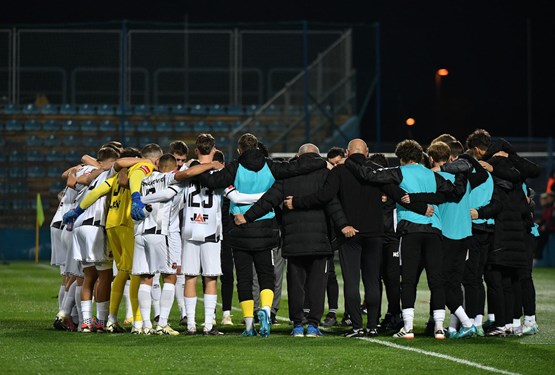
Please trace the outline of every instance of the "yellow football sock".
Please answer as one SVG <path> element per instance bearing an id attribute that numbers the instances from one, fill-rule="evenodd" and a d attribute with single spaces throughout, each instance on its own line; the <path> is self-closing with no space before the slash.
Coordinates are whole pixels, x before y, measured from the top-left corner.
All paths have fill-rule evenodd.
<path id="1" fill-rule="evenodd" d="M 242 310 L 244 319 L 245 318 L 253 318 L 254 314 L 254 300 L 248 300 L 240 302 L 240 303 Z"/>
<path id="2" fill-rule="evenodd" d="M 115 317 L 118 315 L 119 306 L 122 298 L 123 298 L 123 294 L 126 282 L 128 278 L 128 274 L 124 272 L 118 272 L 112 283 L 110 295 L 109 313 Z"/>
<path id="3" fill-rule="evenodd" d="M 261 307 L 267 307 L 265 306 L 271 307 L 273 303 L 274 296 L 274 292 L 269 289 L 265 289 L 260 292 L 260 301 Z"/>
<path id="4" fill-rule="evenodd" d="M 140 311 L 138 300 L 138 292 L 141 280 L 139 275 L 135 275 L 130 276 L 129 296 L 132 309 L 134 322 L 138 322 L 142 321 L 142 317 Z"/>

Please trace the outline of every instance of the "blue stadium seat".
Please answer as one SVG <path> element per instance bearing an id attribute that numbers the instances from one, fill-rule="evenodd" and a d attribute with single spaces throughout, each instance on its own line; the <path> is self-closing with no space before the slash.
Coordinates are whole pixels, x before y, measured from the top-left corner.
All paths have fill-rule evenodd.
<path id="1" fill-rule="evenodd" d="M 264 112 L 265 114 L 270 115 L 281 115 L 283 110 L 281 106 L 277 106 L 276 104 L 272 104 L 268 106 Z"/>
<path id="2" fill-rule="evenodd" d="M 121 123 L 120 121 L 120 128 L 119 130 L 126 133 L 131 132 L 135 132 L 137 129 L 137 124 L 126 120 Z"/>
<path id="3" fill-rule="evenodd" d="M 30 166 L 28 169 L 28 176 L 31 177 L 36 178 L 43 177 L 46 175 L 45 171 L 43 167 L 38 166 L 34 165 L 36 166 Z"/>
<path id="4" fill-rule="evenodd" d="M 228 132 L 229 130 L 229 125 L 227 122 L 223 121 L 217 121 L 212 124 L 212 130 L 215 132 Z"/>
<path id="5" fill-rule="evenodd" d="M 124 114 L 122 108 L 122 107 L 123 106 L 119 105 L 115 107 L 115 114 L 119 116 L 120 115 L 124 115 L 122 114 L 128 115 L 132 115 L 133 114 L 132 110 L 133 109 L 129 107 L 131 106 L 126 106 L 125 109 Z"/>
<path id="6" fill-rule="evenodd" d="M 142 132 L 149 132 L 154 130 L 154 126 L 148 121 L 142 121 L 138 124 L 137 128 L 137 131 Z"/>
<path id="7" fill-rule="evenodd" d="M 63 161 L 64 160 L 64 156 L 59 151 L 55 150 L 50 150 L 46 155 L 46 161 L 53 162 L 59 161 Z"/>
<path id="8" fill-rule="evenodd" d="M 126 135 L 123 140 L 123 145 L 126 147 L 136 147 L 138 142 L 136 137 Z"/>
<path id="9" fill-rule="evenodd" d="M 32 104 L 25 104 L 22 109 L 22 113 L 26 115 L 34 115 L 39 113 L 39 111 L 36 105 L 31 103 Z"/>
<path id="10" fill-rule="evenodd" d="M 201 120 L 194 123 L 194 131 L 197 132 L 201 133 L 202 132 L 210 132 L 210 126 L 204 121 Z"/>
<path id="11" fill-rule="evenodd" d="M 139 139 L 139 144 L 136 146 L 139 148 L 141 148 L 148 144 L 155 142 L 155 141 L 152 137 L 148 136 L 141 136 Z"/>
<path id="12" fill-rule="evenodd" d="M 76 132 L 80 130 L 80 128 L 78 124 L 75 121 L 71 120 L 67 120 L 62 123 L 62 130 L 65 131 Z"/>
<path id="13" fill-rule="evenodd" d="M 16 120 L 12 119 L 14 120 L 9 120 L 6 124 L 6 131 L 19 131 L 23 130 L 23 127 L 20 121 Z"/>
<path id="14" fill-rule="evenodd" d="M 92 147 L 90 148 L 97 146 L 98 144 L 99 143 L 97 138 L 92 136 L 81 137 L 81 144 L 86 147 Z"/>
<path id="15" fill-rule="evenodd" d="M 21 199 L 17 199 L 13 201 L 12 202 L 12 208 L 15 210 L 27 210 L 31 209 L 31 203 L 29 200 Z"/>
<path id="16" fill-rule="evenodd" d="M 229 105 L 227 109 L 227 113 L 228 115 L 239 116 L 243 116 L 245 113 L 243 107 L 239 105 Z"/>
<path id="17" fill-rule="evenodd" d="M 17 167 L 13 166 L 9 168 L 8 174 L 10 178 L 21 178 L 25 177 L 25 169 L 20 166 Z M 22 191 L 12 186 L 10 186 L 11 192 L 19 193 Z"/>
<path id="18" fill-rule="evenodd" d="M 173 132 L 173 124 L 166 122 L 160 122 L 156 124 L 156 131 L 159 132 Z"/>
<path id="19" fill-rule="evenodd" d="M 272 132 L 277 132 L 284 131 L 286 128 L 286 126 L 282 123 L 278 121 L 273 121 L 267 124 L 267 131 Z"/>
<path id="20" fill-rule="evenodd" d="M 96 114 L 96 110 L 94 106 L 95 105 L 87 104 L 80 104 L 78 105 L 78 109 L 77 111 L 79 115 L 94 115 Z"/>
<path id="21" fill-rule="evenodd" d="M 136 115 L 150 115 L 151 113 L 149 106 L 142 104 L 140 105 L 135 105 L 133 108 L 133 114 Z"/>
<path id="22" fill-rule="evenodd" d="M 48 120 L 46 120 L 43 125 L 43 130 L 48 131 L 56 131 L 60 130 L 60 123 L 57 122 L 57 121 L 50 119 Z"/>
<path id="23" fill-rule="evenodd" d="M 60 138 L 53 134 L 49 134 L 44 140 L 44 145 L 50 147 L 56 147 L 61 146 L 62 142 Z"/>
<path id="24" fill-rule="evenodd" d="M 50 104 L 49 103 L 44 105 L 40 108 L 40 112 L 43 114 L 47 114 L 48 115 L 53 114 L 57 114 L 58 113 L 58 109 L 56 105 Z"/>
<path id="25" fill-rule="evenodd" d="M 231 128 L 232 130 L 240 126 L 241 122 L 242 121 L 233 121 L 231 124 Z"/>
<path id="26" fill-rule="evenodd" d="M 65 115 L 73 115 L 77 114 L 77 111 L 74 105 L 70 104 L 62 104 L 60 108 L 59 113 Z"/>
<path id="27" fill-rule="evenodd" d="M 52 178 L 59 177 L 61 176 L 64 171 L 62 168 L 58 167 L 48 167 L 47 170 L 47 176 Z"/>
<path id="28" fill-rule="evenodd" d="M 190 114 L 193 115 L 205 115 L 207 114 L 207 110 L 206 106 L 198 104 L 191 106 L 190 110 Z"/>
<path id="29" fill-rule="evenodd" d="M 170 111 L 170 109 L 168 106 L 164 105 L 155 105 L 153 109 L 153 114 L 156 115 L 169 115 Z"/>
<path id="30" fill-rule="evenodd" d="M 223 148 L 225 148 L 229 146 L 229 141 L 228 137 L 223 136 L 219 136 L 216 140 L 216 147 L 220 149 Z"/>
<path id="31" fill-rule="evenodd" d="M 83 155 L 84 154 L 75 150 L 72 150 L 64 154 L 64 160 L 72 165 L 75 165 L 80 162 L 81 158 Z"/>
<path id="32" fill-rule="evenodd" d="M 11 150 L 8 154 L 8 161 L 11 162 L 21 162 L 25 160 L 26 155 L 17 150 Z"/>
<path id="33" fill-rule="evenodd" d="M 193 130 L 193 125 L 187 122 L 183 121 L 179 121 L 175 123 L 175 132 L 178 133 L 185 133 L 192 132 Z"/>
<path id="34" fill-rule="evenodd" d="M 245 109 L 245 113 L 248 115 L 251 115 L 255 113 L 258 109 L 258 106 L 255 104 L 250 104 L 252 105 L 248 105 Z"/>
<path id="35" fill-rule="evenodd" d="M 116 131 L 116 124 L 113 122 L 109 120 L 105 120 L 100 122 L 99 129 L 100 132 L 112 132 Z"/>
<path id="36" fill-rule="evenodd" d="M 80 140 L 80 138 L 73 135 L 67 135 L 62 138 L 62 144 L 66 146 L 75 146 L 81 143 Z"/>
<path id="37" fill-rule="evenodd" d="M 29 120 L 24 123 L 24 127 L 25 131 L 36 132 L 36 131 L 40 131 L 41 127 L 41 125 L 38 121 L 34 120 Z"/>
<path id="38" fill-rule="evenodd" d="M 29 151 L 27 155 L 27 160 L 31 162 L 40 162 L 44 160 L 44 156 L 40 151 L 36 150 L 31 150 L 33 151 Z"/>
<path id="39" fill-rule="evenodd" d="M 19 105 L 15 104 L 6 104 L 3 109 L 3 113 L 9 115 L 18 114 L 20 111 Z"/>
<path id="40" fill-rule="evenodd" d="M 185 115 L 189 114 L 187 107 L 181 104 L 176 104 L 178 105 L 174 105 L 171 109 L 172 114 L 177 115 Z"/>
<path id="41" fill-rule="evenodd" d="M 65 185 L 63 183 L 59 182 L 54 182 L 56 183 L 51 184 L 48 189 L 48 192 L 54 195 L 56 195 L 60 192 L 65 188 Z"/>
<path id="42" fill-rule="evenodd" d="M 163 135 L 158 137 L 157 142 L 164 150 L 174 138 L 167 136 Z"/>
<path id="43" fill-rule="evenodd" d="M 32 135 L 27 137 L 27 145 L 30 146 L 41 146 L 43 143 L 43 139 L 35 135 Z"/>
<path id="44" fill-rule="evenodd" d="M 96 132 L 98 129 L 97 123 L 91 120 L 85 120 L 80 123 L 80 130 L 84 132 Z"/>
<path id="45" fill-rule="evenodd" d="M 218 104 L 214 104 L 208 107 L 208 114 L 211 115 L 225 115 L 226 113 L 225 109 L 222 105 Z"/>
<path id="46" fill-rule="evenodd" d="M 115 110 L 114 106 L 107 104 L 102 104 L 98 106 L 96 112 L 99 115 L 113 115 L 115 114 Z"/>

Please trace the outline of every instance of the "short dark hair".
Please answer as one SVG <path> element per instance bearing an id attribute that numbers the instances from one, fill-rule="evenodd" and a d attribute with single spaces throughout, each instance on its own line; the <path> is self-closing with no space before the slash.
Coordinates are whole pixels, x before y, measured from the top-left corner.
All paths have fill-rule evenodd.
<path id="1" fill-rule="evenodd" d="M 188 147 L 184 141 L 178 140 L 174 140 L 176 141 L 172 141 L 169 145 L 169 153 L 173 154 L 182 155 L 187 155 L 189 151 Z"/>
<path id="2" fill-rule="evenodd" d="M 164 169 L 168 167 L 171 167 L 171 169 L 176 169 L 177 167 L 177 161 L 173 154 L 169 153 L 164 153 L 160 158 L 158 162 L 158 165 L 160 169 Z"/>
<path id="3" fill-rule="evenodd" d="M 464 148 L 460 141 L 453 141 L 447 143 L 450 149 L 450 153 L 452 157 L 456 158 L 464 152 Z"/>
<path id="4" fill-rule="evenodd" d="M 202 133 L 197 136 L 196 143 L 196 147 L 201 155 L 208 155 L 215 146 L 215 141 L 214 137 L 210 134 L 206 133 Z"/>
<path id="5" fill-rule="evenodd" d="M 102 161 L 110 159 L 115 159 L 119 158 L 120 153 L 113 148 L 111 147 L 104 147 L 100 149 L 99 148 L 97 155 L 97 159 L 98 161 Z"/>
<path id="6" fill-rule="evenodd" d="M 218 150 L 216 150 L 213 156 L 213 160 L 216 161 L 217 161 L 223 164 L 225 161 L 225 157 L 222 151 Z"/>
<path id="7" fill-rule="evenodd" d="M 484 151 L 488 149 L 491 143 L 491 138 L 490 133 L 483 129 L 476 129 L 467 137 L 466 142 L 466 147 L 469 149 L 476 147 Z"/>
<path id="8" fill-rule="evenodd" d="M 238 148 L 242 151 L 244 151 L 252 149 L 257 149 L 258 147 L 258 142 L 257 137 L 250 133 L 245 133 L 239 138 L 238 143 Z"/>
<path id="9" fill-rule="evenodd" d="M 447 144 L 452 141 L 457 141 L 457 140 L 453 135 L 446 133 L 444 133 L 432 140 L 431 144 L 441 141 Z"/>
<path id="10" fill-rule="evenodd" d="M 134 147 L 127 147 L 126 146 L 120 155 L 120 158 L 127 157 L 132 157 L 141 158 L 142 156 L 141 152 L 136 148 Z"/>
<path id="11" fill-rule="evenodd" d="M 429 146 L 426 151 L 429 156 L 436 162 L 447 162 L 451 154 L 450 148 L 448 144 L 442 141 L 436 141 Z"/>
<path id="12" fill-rule="evenodd" d="M 153 157 L 158 158 L 163 154 L 163 150 L 162 149 L 158 144 L 154 143 L 150 143 L 145 146 L 141 149 L 141 153 L 143 157 L 148 158 Z"/>
<path id="13" fill-rule="evenodd" d="M 416 141 L 411 139 L 407 139 L 398 143 L 396 147 L 395 152 L 396 156 L 404 163 L 411 161 L 419 163 L 422 159 L 423 150 L 421 145 Z"/>
<path id="14" fill-rule="evenodd" d="M 389 166 L 389 163 L 384 153 L 375 153 L 371 155 L 370 155 L 368 159 L 373 162 L 385 168 Z"/>
<path id="15" fill-rule="evenodd" d="M 343 148 L 339 147 L 331 147 L 328 151 L 326 156 L 328 160 L 334 158 L 338 156 L 341 156 L 343 159 L 345 156 L 345 151 Z"/>

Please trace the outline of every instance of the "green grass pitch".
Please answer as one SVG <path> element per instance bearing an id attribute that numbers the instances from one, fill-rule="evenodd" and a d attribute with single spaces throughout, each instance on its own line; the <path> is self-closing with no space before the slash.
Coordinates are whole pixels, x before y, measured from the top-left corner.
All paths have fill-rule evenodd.
<path id="1" fill-rule="evenodd" d="M 117 373 L 144 374 L 148 373 L 217 374 L 399 374 L 445 373 L 460 374 L 494 373 L 545 374 L 555 373 L 555 269 L 541 268 L 534 271 L 537 294 L 537 318 L 541 331 L 535 336 L 497 338 L 477 338 L 437 341 L 422 334 L 428 309 L 429 294 L 423 280 L 421 280 L 416 308 L 416 337 L 413 341 L 395 340 L 388 335 L 369 340 L 341 338 L 342 327 L 326 332 L 323 338 L 289 338 L 291 327 L 285 320 L 287 316 L 287 298 L 285 286 L 279 315 L 284 322 L 273 327 L 269 338 L 239 336 L 244 326 L 237 324 L 229 329 L 220 329 L 227 334 L 221 337 L 185 336 L 172 337 L 73 333 L 56 331 L 51 326 L 57 310 L 57 292 L 60 281 L 57 269 L 47 264 L 14 263 L 0 265 L 0 374 L 108 374 Z M 175 304 L 170 319 L 174 328 L 183 331 L 178 325 L 178 314 Z M 202 322 L 202 302 L 198 302 L 197 323 Z M 236 324 L 240 321 L 240 312 L 236 309 L 233 313 Z M 218 308 L 217 320 L 221 320 L 221 312 Z M 239 306 L 234 298 L 234 309 Z"/>

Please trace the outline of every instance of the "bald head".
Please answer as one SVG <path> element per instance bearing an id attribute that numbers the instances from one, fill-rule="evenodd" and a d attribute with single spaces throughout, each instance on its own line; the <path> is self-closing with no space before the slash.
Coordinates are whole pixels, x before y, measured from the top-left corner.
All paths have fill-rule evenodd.
<path id="1" fill-rule="evenodd" d="M 298 155 L 301 155 L 307 153 L 320 153 L 318 147 L 313 144 L 309 143 L 305 144 L 304 144 L 299 148 L 298 153 Z"/>
<path id="2" fill-rule="evenodd" d="M 365 142 L 361 139 L 354 139 L 349 142 L 347 149 L 349 155 L 356 154 L 362 154 L 366 156 L 368 155 L 368 148 L 366 142 Z"/>

